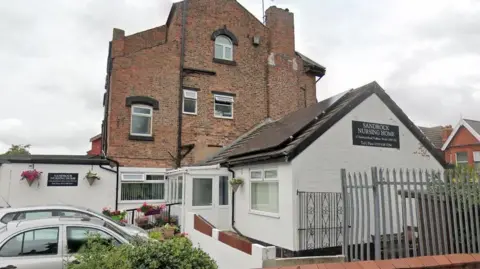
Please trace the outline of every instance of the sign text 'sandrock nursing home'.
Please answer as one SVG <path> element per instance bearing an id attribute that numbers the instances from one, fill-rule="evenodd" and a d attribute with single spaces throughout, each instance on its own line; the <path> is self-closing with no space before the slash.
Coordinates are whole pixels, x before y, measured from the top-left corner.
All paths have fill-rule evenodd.
<path id="1" fill-rule="evenodd" d="M 399 131 L 399 127 L 392 125 L 358 121 L 352 121 L 352 131 L 353 145 L 364 146 L 376 147 L 395 148 L 400 149 Z"/>

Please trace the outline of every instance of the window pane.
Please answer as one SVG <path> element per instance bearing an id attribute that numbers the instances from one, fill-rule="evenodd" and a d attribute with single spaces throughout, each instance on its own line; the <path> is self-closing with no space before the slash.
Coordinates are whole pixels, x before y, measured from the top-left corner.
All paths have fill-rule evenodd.
<path id="1" fill-rule="evenodd" d="M 80 227 L 67 227 L 67 246 L 70 253 L 77 253 L 80 249 L 87 241 L 89 236 L 99 236 L 100 238 L 105 240 L 105 243 L 113 243 L 119 246 L 120 242 L 119 242 L 111 236 L 103 231 L 92 228 Z"/>
<path id="2" fill-rule="evenodd" d="M 480 151 L 475 151 L 477 152 L 473 152 L 474 162 L 480 162 Z"/>
<path id="3" fill-rule="evenodd" d="M 178 179 L 177 197 L 178 201 L 182 201 L 183 197 L 183 177 L 181 176 L 179 176 Z"/>
<path id="4" fill-rule="evenodd" d="M 457 163 L 462 162 L 468 162 L 468 156 L 467 152 L 458 152 L 457 151 L 456 156 Z"/>
<path id="5" fill-rule="evenodd" d="M 150 130 L 151 118 L 149 117 L 133 115 L 132 118 L 132 133 L 137 134 L 150 134 Z"/>
<path id="6" fill-rule="evenodd" d="M 122 183 L 121 190 L 121 200 L 163 200 L 165 192 L 164 183 Z"/>
<path id="7" fill-rule="evenodd" d="M 53 212 L 51 211 L 33 211 L 29 212 L 23 212 L 18 216 L 16 220 L 31 220 L 45 218 L 50 218 L 53 216 Z"/>
<path id="8" fill-rule="evenodd" d="M 50 228 L 46 229 L 43 229 L 26 232 L 24 238 L 22 256 L 52 255 L 58 254 L 58 228 Z"/>
<path id="9" fill-rule="evenodd" d="M 225 47 L 225 59 L 230 60 L 232 60 L 232 48 L 230 47 Z"/>
<path id="10" fill-rule="evenodd" d="M 165 178 L 165 176 L 163 175 L 147 175 L 146 178 L 146 180 L 164 180 Z"/>
<path id="11" fill-rule="evenodd" d="M 277 171 L 275 170 L 265 170 L 265 178 L 277 178 Z"/>
<path id="12" fill-rule="evenodd" d="M 215 114 L 216 116 L 225 117 L 232 117 L 232 106 L 231 104 L 227 105 L 221 104 L 216 103 L 215 106 Z"/>
<path id="13" fill-rule="evenodd" d="M 76 217 L 81 218 L 86 217 L 90 217 L 89 215 L 81 212 L 69 211 L 60 211 L 59 214 L 59 216 L 68 217 Z"/>
<path id="14" fill-rule="evenodd" d="M 251 182 L 251 209 L 265 212 L 274 213 L 278 213 L 278 205 L 279 201 L 278 192 L 278 182 Z"/>
<path id="15" fill-rule="evenodd" d="M 140 114 L 150 115 L 151 113 L 151 109 L 147 108 L 133 107 L 133 113 Z"/>
<path id="16" fill-rule="evenodd" d="M 193 181 L 193 200 L 192 202 L 193 206 L 211 206 L 212 204 L 212 178 L 194 178 Z"/>
<path id="17" fill-rule="evenodd" d="M 224 58 L 223 53 L 223 46 L 221 45 L 216 44 L 215 47 L 215 58 L 222 59 Z"/>
<path id="18" fill-rule="evenodd" d="M 0 257 L 16 257 L 21 255 L 21 250 L 23 238 L 24 234 L 23 233 L 11 239 L 5 244 L 3 246 L 0 250 Z"/>
<path id="19" fill-rule="evenodd" d="M 122 174 L 122 180 L 128 181 L 129 180 L 143 180 L 143 175 L 141 174 Z"/>
<path id="20" fill-rule="evenodd" d="M 231 45 L 232 43 L 230 39 L 226 36 L 221 35 L 217 37 L 216 36 L 215 42 L 216 44 Z"/>
<path id="21" fill-rule="evenodd" d="M 11 221 L 12 221 L 16 214 L 17 213 L 9 213 L 5 215 L 1 220 L 2 223 L 6 224 Z"/>
<path id="22" fill-rule="evenodd" d="M 229 192 L 228 181 L 228 176 L 220 176 L 219 181 L 219 205 L 227 205 L 229 204 L 229 200 L 228 196 Z"/>
<path id="23" fill-rule="evenodd" d="M 184 101 L 183 107 L 183 111 L 187 113 L 196 113 L 196 101 L 195 99 L 191 99 L 185 98 Z"/>
<path id="24" fill-rule="evenodd" d="M 262 179 L 262 172 L 260 171 L 251 171 L 251 179 Z"/>

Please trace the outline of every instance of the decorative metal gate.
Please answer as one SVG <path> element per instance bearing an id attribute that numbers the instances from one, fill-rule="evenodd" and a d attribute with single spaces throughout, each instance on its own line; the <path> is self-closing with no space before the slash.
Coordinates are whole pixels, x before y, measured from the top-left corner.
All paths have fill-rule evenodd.
<path id="1" fill-rule="evenodd" d="M 343 197 L 342 193 L 332 192 L 298 192 L 299 202 L 299 247 L 300 251 L 307 250 L 311 250 L 343 246 Z"/>

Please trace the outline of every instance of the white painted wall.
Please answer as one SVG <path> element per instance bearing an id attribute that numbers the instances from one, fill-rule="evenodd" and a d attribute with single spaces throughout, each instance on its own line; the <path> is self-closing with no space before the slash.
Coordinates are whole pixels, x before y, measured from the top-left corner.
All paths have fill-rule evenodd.
<path id="1" fill-rule="evenodd" d="M 343 167 L 349 172 L 365 172 L 369 173 L 372 166 L 384 168 L 412 168 L 435 169 L 444 169 L 433 156 L 424 157 L 420 154 L 414 154 L 422 145 L 413 135 L 376 95 L 372 95 L 355 108 L 308 147 L 292 161 L 294 178 L 298 183 L 298 190 L 303 191 L 341 192 L 341 182 L 340 171 Z M 359 146 L 354 146 L 352 142 L 352 120 L 387 124 L 399 126 L 400 138 L 400 149 Z"/>
<path id="2" fill-rule="evenodd" d="M 0 195 L 6 199 L 12 207 L 52 204 L 61 203 L 86 207 L 96 210 L 100 210 L 107 205 L 114 209 L 115 203 L 116 174 L 112 172 L 102 169 L 97 165 L 72 165 L 50 164 L 35 164 L 34 168 L 43 173 L 39 181 L 39 186 L 35 181 L 30 187 L 25 180 L 21 180 L 21 173 L 26 170 L 32 169 L 31 164 L 4 164 L 0 166 Z M 47 187 L 47 181 L 48 173 L 79 173 L 78 186 L 74 187 Z M 101 180 L 96 181 L 91 187 L 84 177 L 89 170 L 91 170 L 99 175 Z M 4 202 L 0 197 L 0 205 Z"/>
<path id="3" fill-rule="evenodd" d="M 296 182 L 299 191 L 316 192 L 341 192 L 341 169 L 345 168 L 349 172 L 366 172 L 371 180 L 371 167 L 396 169 L 403 168 L 416 168 L 442 170 L 442 166 L 433 156 L 418 154 L 419 149 L 425 149 L 416 138 L 400 121 L 376 95 L 372 95 L 354 109 L 315 141 L 292 161 L 293 177 Z M 400 149 L 359 146 L 354 146 L 352 139 L 352 120 L 387 124 L 399 126 L 400 144 Z M 296 211 L 298 207 L 294 207 L 293 216 L 299 215 Z M 373 232 L 373 210 L 371 216 L 371 226 Z M 373 198 L 370 194 L 370 204 L 373 208 Z M 390 217 L 387 210 L 386 219 Z M 396 214 L 392 218 L 396 222 Z M 395 224 L 394 231 L 398 230 Z M 394 197 L 393 189 L 391 196 Z"/>
<path id="4" fill-rule="evenodd" d="M 297 232 L 295 224 L 296 215 L 292 215 L 295 210 L 296 187 L 292 179 L 292 174 L 291 165 L 287 163 L 277 163 L 272 164 L 233 168 L 236 176 L 244 179 L 244 184 L 237 191 L 235 195 L 235 228 L 244 235 L 282 248 L 293 249 L 295 245 Z M 278 216 L 273 216 L 261 215 L 251 212 L 250 207 L 250 170 L 263 169 L 270 169 L 272 168 L 278 169 L 279 191 L 279 212 Z"/>
<path id="5" fill-rule="evenodd" d="M 210 255 L 210 257 L 216 261 L 219 269 L 236 269 L 259 268 L 263 268 L 263 261 L 266 260 L 275 258 L 275 247 L 265 247 L 255 244 L 252 245 L 252 254 L 250 255 L 223 243 L 218 240 L 219 229 L 213 229 L 212 237 L 203 234 L 194 229 L 194 213 L 188 212 L 186 218 L 186 224 L 185 231 L 195 247 L 198 247 Z"/>

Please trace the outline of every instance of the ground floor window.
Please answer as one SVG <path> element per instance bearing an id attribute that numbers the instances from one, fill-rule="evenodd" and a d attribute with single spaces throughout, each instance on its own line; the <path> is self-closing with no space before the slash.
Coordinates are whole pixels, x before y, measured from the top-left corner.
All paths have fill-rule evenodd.
<path id="1" fill-rule="evenodd" d="M 252 170 L 250 173 L 250 186 L 251 210 L 270 213 L 279 213 L 279 184 L 277 176 L 277 171 L 273 169 L 267 170 Z"/>
<path id="2" fill-rule="evenodd" d="M 212 206 L 212 199 L 213 179 L 211 178 L 193 178 L 193 189 L 192 202 L 192 206 Z"/>
<path id="3" fill-rule="evenodd" d="M 477 171 L 480 171 L 480 151 L 475 151 L 474 153 L 473 151 L 474 166 Z"/>
<path id="4" fill-rule="evenodd" d="M 219 179 L 219 205 L 228 205 L 229 203 L 229 191 L 228 176 L 220 176 Z"/>
<path id="5" fill-rule="evenodd" d="M 125 173 L 127 174 L 122 174 L 121 193 L 121 201 L 137 201 L 160 200 L 165 200 L 165 175 L 145 174 L 138 173 L 136 174 L 129 174 Z"/>

